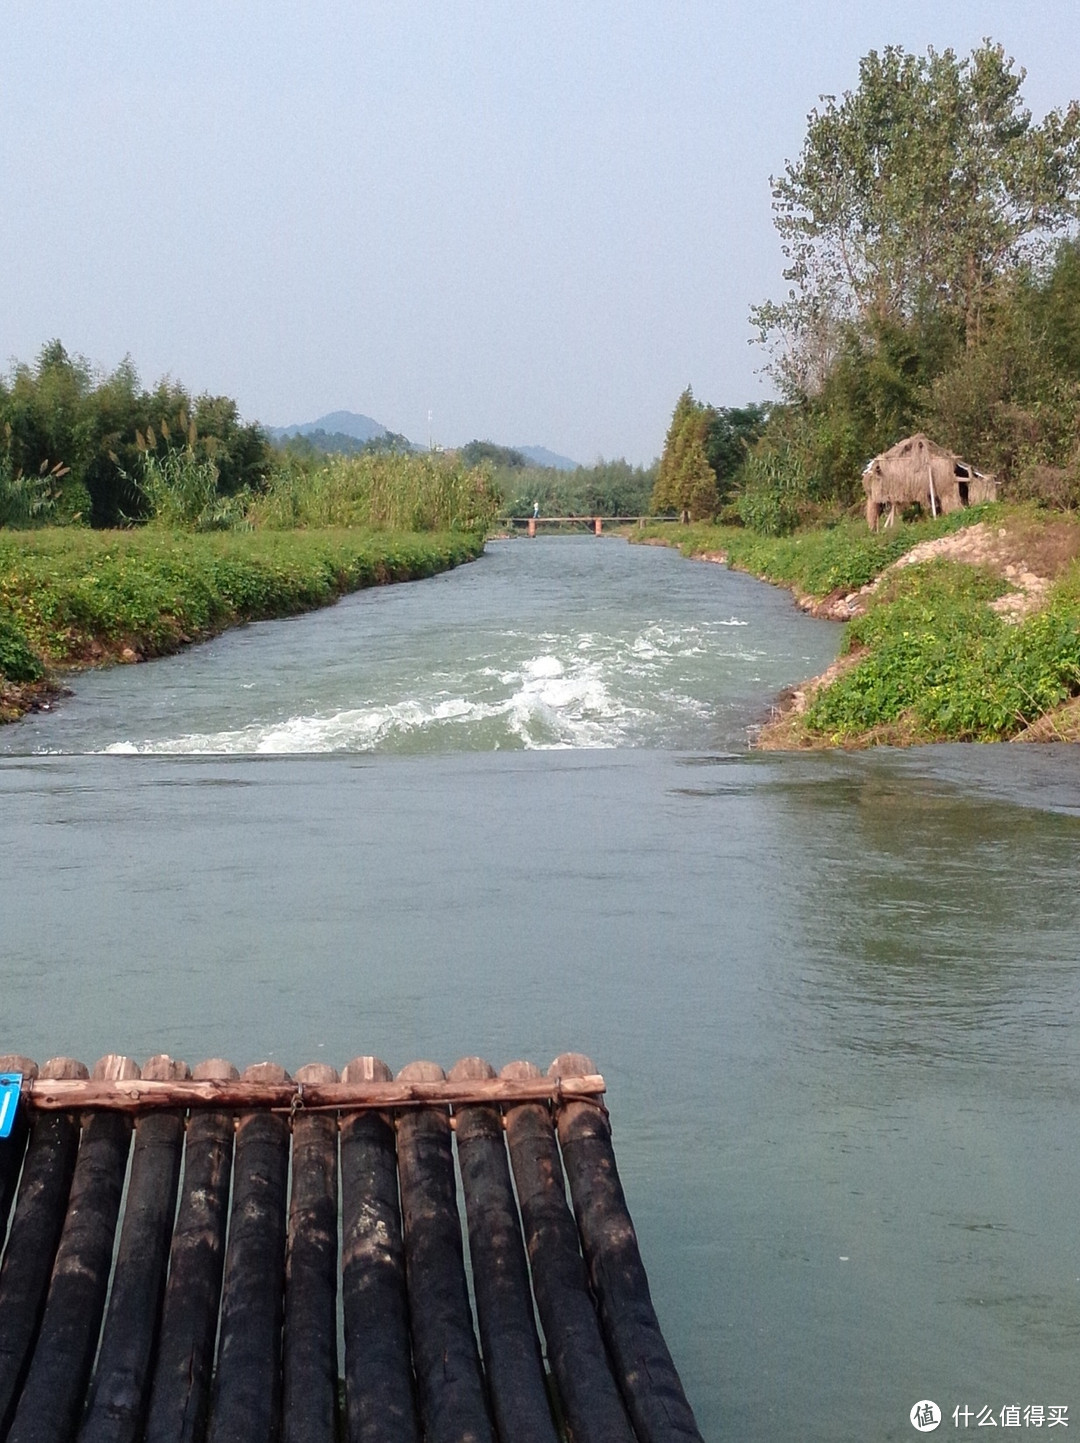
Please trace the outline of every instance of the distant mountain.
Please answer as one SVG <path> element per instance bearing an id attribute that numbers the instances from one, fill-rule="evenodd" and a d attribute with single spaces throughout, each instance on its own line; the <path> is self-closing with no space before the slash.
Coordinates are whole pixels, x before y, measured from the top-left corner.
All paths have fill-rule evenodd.
<path id="1" fill-rule="evenodd" d="M 393 433 L 372 417 L 344 410 L 328 413 L 315 420 L 282 427 L 264 427 L 271 440 L 280 442 L 297 436 L 314 438 L 318 450 L 345 449 L 334 443 L 334 438 L 343 436 L 351 438 L 358 443 L 387 440 L 397 447 L 420 451 L 427 449 Z M 519 452 L 532 465 L 566 471 L 576 470 L 578 462 L 541 446 L 522 446 L 509 449 Z"/>
<path id="2" fill-rule="evenodd" d="M 565 456 L 553 452 L 542 446 L 517 446 L 512 448 L 525 456 L 533 465 L 567 471 L 577 469 L 579 463 Z"/>
<path id="3" fill-rule="evenodd" d="M 386 428 L 369 416 L 343 410 L 326 414 L 316 420 L 277 428 L 271 427 L 265 428 L 272 439 L 282 439 L 297 435 L 308 435 L 314 432 L 322 432 L 330 435 L 339 434 L 348 436 L 361 442 L 385 438 L 389 434 Z"/>

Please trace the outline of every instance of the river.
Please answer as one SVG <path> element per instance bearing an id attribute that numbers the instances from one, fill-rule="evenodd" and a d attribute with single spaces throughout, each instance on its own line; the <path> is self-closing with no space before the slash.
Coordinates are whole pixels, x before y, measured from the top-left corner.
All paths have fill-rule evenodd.
<path id="1" fill-rule="evenodd" d="M 963 1409 L 1066 1406 L 1079 1422 L 1080 1272 L 1075 1214 L 1080 1188 L 1080 908 L 1076 890 L 1080 771 L 1076 748 L 950 747 L 844 755 L 754 754 L 746 736 L 778 688 L 821 669 L 834 656 L 839 628 L 801 616 L 786 593 L 668 551 L 578 537 L 493 543 L 479 562 L 430 581 L 358 594 L 321 613 L 241 629 L 165 662 L 80 676 L 58 709 L 0 731 L 0 938 L 4 1050 L 94 1058 L 106 1051 L 299 1063 L 376 1052 L 396 1068 L 417 1057 L 549 1060 L 563 1049 L 587 1051 L 607 1078 L 617 1152 L 661 1321 L 707 1440 L 886 1440 L 914 1436 L 908 1412 L 920 1398 Z"/>

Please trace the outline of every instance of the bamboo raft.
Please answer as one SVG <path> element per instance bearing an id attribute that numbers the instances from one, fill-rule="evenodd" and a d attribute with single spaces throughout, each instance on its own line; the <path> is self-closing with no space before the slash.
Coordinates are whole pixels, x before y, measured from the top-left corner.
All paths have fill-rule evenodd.
<path id="1" fill-rule="evenodd" d="M 587 1057 L 565 1053 L 544 1073 L 525 1061 L 495 1071 L 478 1057 L 459 1061 L 447 1075 L 435 1063 L 413 1062 L 396 1075 L 372 1056 L 356 1058 L 340 1074 L 320 1063 L 299 1068 L 294 1079 L 274 1063 L 238 1070 L 218 1059 L 189 1068 L 162 1055 L 140 1068 L 127 1057 L 108 1055 L 92 1068 L 62 1057 L 39 1068 L 26 1057 L 0 1057 L 0 1073 L 23 1074 L 10 1135 L 0 1139 L 0 1434 L 1 1443 L 422 1443 L 702 1443 L 659 1326 L 615 1162 L 602 1079 Z M 458 1208 L 459 1185 L 465 1201 L 469 1267 Z"/>

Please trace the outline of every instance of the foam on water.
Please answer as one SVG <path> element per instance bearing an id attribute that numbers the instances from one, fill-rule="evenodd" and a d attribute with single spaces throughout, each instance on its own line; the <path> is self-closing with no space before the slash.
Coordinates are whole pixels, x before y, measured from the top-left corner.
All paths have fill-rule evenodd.
<path id="1" fill-rule="evenodd" d="M 350 597 L 337 607 L 296 619 L 246 628 L 178 657 L 141 668 L 79 679 L 75 702 L 20 728 L 26 750 L 158 754 L 428 753 L 514 749 L 730 746 L 745 741 L 745 726 L 761 712 L 760 700 L 831 661 L 831 647 L 804 651 L 800 638 L 823 626 L 797 615 L 787 598 L 755 582 L 644 547 L 555 541 L 541 548 L 493 546 L 481 565 L 413 586 Z"/>
<path id="2" fill-rule="evenodd" d="M 426 696 L 377 703 L 325 713 L 304 714 L 252 722 L 242 727 L 153 740 L 113 742 L 100 750 L 110 754 L 277 754 L 394 749 L 418 734 L 486 727 L 493 745 L 518 745 L 527 749 L 570 747 L 614 747 L 624 740 L 628 723 L 644 712 L 608 687 L 613 658 L 600 661 L 575 657 L 568 662 L 548 651 L 531 657 L 511 671 L 482 667 L 474 671 L 472 694 L 437 691 Z"/>
<path id="3" fill-rule="evenodd" d="M 344 708 L 254 719 L 243 726 L 135 741 L 125 737 L 99 749 L 109 754 L 276 754 L 418 749 L 422 738 L 440 731 L 448 749 L 467 743 L 472 732 L 474 744 L 525 748 L 614 747 L 630 743 L 673 706 L 700 715 L 698 700 L 671 687 L 656 688 L 673 660 L 705 656 L 714 651 L 702 626 L 668 631 L 658 623 L 626 639 L 589 632 L 544 635 L 535 639 L 544 648 L 504 668 L 474 664 L 430 675 L 426 692 Z M 724 645 L 725 655 L 741 654 Z"/>

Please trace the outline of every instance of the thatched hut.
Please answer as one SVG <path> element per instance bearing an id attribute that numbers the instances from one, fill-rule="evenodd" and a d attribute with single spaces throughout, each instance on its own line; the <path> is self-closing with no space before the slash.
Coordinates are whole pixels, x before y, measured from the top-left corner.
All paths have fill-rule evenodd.
<path id="1" fill-rule="evenodd" d="M 898 509 L 917 504 L 930 515 L 951 512 L 968 505 L 997 499 L 997 482 L 993 476 L 985 474 L 935 443 L 921 432 L 898 443 L 869 463 L 861 479 L 867 496 L 866 515 L 869 528 L 876 531 L 883 509 L 890 508 L 885 525 L 893 524 Z"/>

